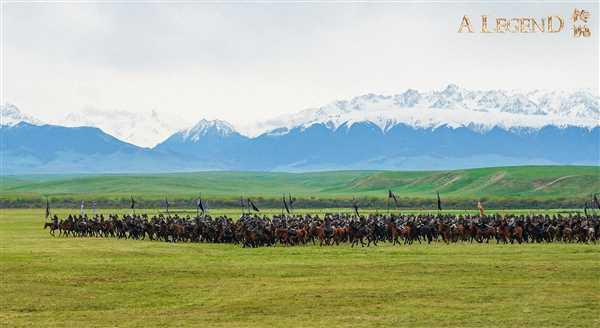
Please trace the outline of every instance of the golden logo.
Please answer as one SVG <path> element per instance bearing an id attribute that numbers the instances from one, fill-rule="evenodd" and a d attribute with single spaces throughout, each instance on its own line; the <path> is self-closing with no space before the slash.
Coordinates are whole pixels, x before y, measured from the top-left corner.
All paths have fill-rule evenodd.
<path id="1" fill-rule="evenodd" d="M 476 26 L 468 15 L 464 15 L 459 25 L 458 33 L 475 33 L 475 31 L 482 33 L 558 33 L 565 30 L 565 20 L 564 16 L 554 15 L 539 18 L 531 17 L 515 17 L 511 18 L 501 17 L 491 18 L 486 15 L 480 15 L 480 23 Z M 592 12 L 582 9 L 575 8 L 571 16 L 573 37 L 591 37 L 591 32 L 587 24 Z"/>
<path id="2" fill-rule="evenodd" d="M 583 10 L 578 10 L 576 7 L 571 17 L 573 24 L 573 37 L 591 37 L 591 32 L 587 24 L 589 18 L 590 18 L 591 14 L 589 11 Z"/>

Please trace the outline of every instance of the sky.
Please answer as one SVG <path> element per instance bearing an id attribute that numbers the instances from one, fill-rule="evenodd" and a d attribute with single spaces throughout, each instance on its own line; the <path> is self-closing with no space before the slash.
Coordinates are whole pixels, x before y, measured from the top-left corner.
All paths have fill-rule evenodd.
<path id="1" fill-rule="evenodd" d="M 410 88 L 422 90 L 441 89 L 450 82 L 469 89 L 592 89 L 597 95 L 599 74 L 598 23 L 600 14 L 597 3 L 509 3 L 491 4 L 463 3 L 455 4 L 433 3 L 153 3 L 110 2 L 106 3 L 7 3 L 1 4 L 2 102 L 10 102 L 25 112 L 45 120 L 86 109 L 121 110 L 144 113 L 153 110 L 176 114 L 191 125 L 201 118 L 226 120 L 237 125 L 262 120 L 368 93 L 395 94 Z M 589 9 L 592 13 L 590 25 L 593 37 L 576 39 L 568 32 L 553 34 L 457 34 L 463 14 L 470 15 L 476 25 L 479 15 L 512 17 L 523 16 L 541 17 L 555 14 L 568 18 L 575 7 Z"/>

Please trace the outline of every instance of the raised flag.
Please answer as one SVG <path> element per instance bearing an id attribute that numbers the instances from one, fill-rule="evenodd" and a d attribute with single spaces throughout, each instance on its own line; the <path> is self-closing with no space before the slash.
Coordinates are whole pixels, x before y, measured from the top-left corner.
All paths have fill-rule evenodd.
<path id="1" fill-rule="evenodd" d="M 197 207 L 203 214 L 205 213 L 205 209 L 203 203 L 202 204 L 201 194 L 199 198 L 197 201 Z"/>
<path id="2" fill-rule="evenodd" d="M 481 201 L 479 201 L 478 200 L 477 205 L 478 210 L 479 208 L 480 216 L 485 216 L 484 209 L 483 205 L 482 205 Z"/>
<path id="3" fill-rule="evenodd" d="M 437 205 L 438 211 L 441 211 L 442 210 L 442 206 L 439 192 L 437 192 Z"/>
<path id="4" fill-rule="evenodd" d="M 293 210 L 293 205 L 296 200 L 295 198 L 292 198 L 291 193 L 288 193 L 289 198 L 288 199 L 288 204 L 291 210 Z"/>
<path id="5" fill-rule="evenodd" d="M 391 198 L 393 199 L 396 207 L 400 206 L 398 205 L 398 201 L 396 195 L 390 190 L 388 190 L 388 199 Z"/>
<path id="6" fill-rule="evenodd" d="M 358 208 L 359 210 L 358 204 L 354 198 L 353 197 L 352 204 L 353 208 L 357 216 L 359 216 L 359 213 Z"/>
<path id="7" fill-rule="evenodd" d="M 282 198 L 283 204 L 285 209 L 288 214 L 290 213 L 290 210 L 286 201 L 285 195 L 284 194 Z"/>
<path id="8" fill-rule="evenodd" d="M 258 208 L 251 199 L 248 198 L 248 203 L 253 210 L 257 212 L 261 212 L 260 211 Z"/>
<path id="9" fill-rule="evenodd" d="M 46 205 L 45 218 L 47 219 L 50 215 L 50 207 L 48 198 L 46 198 Z"/>

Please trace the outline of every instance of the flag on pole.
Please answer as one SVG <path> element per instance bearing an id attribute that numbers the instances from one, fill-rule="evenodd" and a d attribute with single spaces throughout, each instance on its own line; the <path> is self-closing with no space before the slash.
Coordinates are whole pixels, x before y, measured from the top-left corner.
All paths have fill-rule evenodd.
<path id="1" fill-rule="evenodd" d="M 478 210 L 479 208 L 480 216 L 485 216 L 484 209 L 483 205 L 482 205 L 481 201 L 479 201 L 478 200 L 477 205 Z"/>
<path id="2" fill-rule="evenodd" d="M 205 212 L 205 209 L 203 204 L 202 202 L 201 195 L 200 195 L 197 201 L 197 209 L 201 211 L 204 215 Z"/>
<path id="3" fill-rule="evenodd" d="M 165 201 L 166 211 L 168 215 L 169 213 L 169 204 L 168 199 L 165 195 Z"/>
<path id="4" fill-rule="evenodd" d="M 438 211 L 441 211 L 442 209 L 441 201 L 439 192 L 437 192 L 437 205 Z"/>
<path id="5" fill-rule="evenodd" d="M 587 218 L 588 215 L 588 205 L 587 200 L 584 205 L 584 213 Z"/>
<path id="6" fill-rule="evenodd" d="M 82 199 L 80 207 L 80 212 L 82 216 L 84 213 L 84 202 Z"/>
<path id="7" fill-rule="evenodd" d="M 251 199 L 248 198 L 248 203 L 253 210 L 257 212 L 261 212 L 260 211 L 258 208 Z"/>
<path id="8" fill-rule="evenodd" d="M 45 218 L 47 219 L 50 215 L 50 207 L 48 198 L 46 198 L 46 205 Z"/>
<path id="9" fill-rule="evenodd" d="M 359 216 L 359 213 L 358 208 L 359 210 L 358 204 L 354 198 L 353 197 L 352 204 L 353 208 L 357 216 Z"/>
<path id="10" fill-rule="evenodd" d="M 132 195 L 131 198 L 131 203 L 130 207 L 131 209 L 135 209 L 135 205 L 136 203 Z"/>
<path id="11" fill-rule="evenodd" d="M 282 199 L 284 207 L 287 213 L 290 214 L 290 210 L 286 201 L 286 198 L 284 194 L 282 198 Z"/>
<path id="12" fill-rule="evenodd" d="M 288 204 L 290 208 L 290 210 L 294 210 L 293 205 L 296 200 L 295 198 L 292 198 L 291 193 L 288 193 L 289 198 L 288 199 Z"/>
<path id="13" fill-rule="evenodd" d="M 398 207 L 398 201 L 396 195 L 390 190 L 388 190 L 388 201 L 390 198 L 394 200 L 395 206 Z"/>

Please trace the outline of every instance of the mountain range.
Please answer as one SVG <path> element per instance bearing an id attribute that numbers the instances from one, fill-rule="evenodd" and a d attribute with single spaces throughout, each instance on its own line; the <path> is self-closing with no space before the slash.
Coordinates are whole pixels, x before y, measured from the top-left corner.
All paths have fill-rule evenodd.
<path id="1" fill-rule="evenodd" d="M 53 124 L 70 127 L 77 127 L 88 126 L 97 127 L 109 134 L 117 138 L 141 147 L 153 147 L 160 142 L 165 139 L 178 130 L 185 128 L 184 121 L 175 114 L 167 114 L 153 110 L 147 113 L 134 113 L 122 110 L 116 110 L 104 111 L 93 108 L 85 108 L 81 112 L 73 113 L 69 113 L 64 117 L 57 120 Z"/>
<path id="2" fill-rule="evenodd" d="M 541 91 L 467 90 L 451 84 L 439 91 L 422 92 L 410 89 L 395 95 L 368 94 L 248 125 L 235 127 L 226 121 L 202 119 L 189 128 L 179 128 L 183 120 L 151 111 L 148 115 L 118 111 L 106 112 L 90 109 L 45 124 L 10 104 L 0 106 L 2 133 L 0 152 L 2 156 L 2 174 L 41 173 L 155 172 L 201 170 L 245 170 L 300 171 L 354 169 L 398 169 L 413 170 L 450 169 L 505 165 L 544 164 L 575 164 L 598 165 L 600 161 L 600 119 L 599 98 L 589 91 L 561 92 Z"/>

